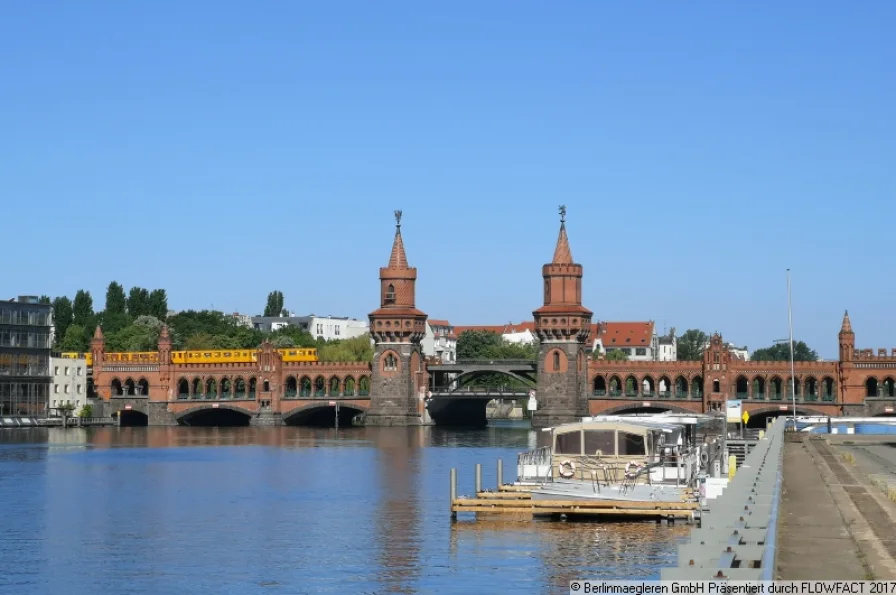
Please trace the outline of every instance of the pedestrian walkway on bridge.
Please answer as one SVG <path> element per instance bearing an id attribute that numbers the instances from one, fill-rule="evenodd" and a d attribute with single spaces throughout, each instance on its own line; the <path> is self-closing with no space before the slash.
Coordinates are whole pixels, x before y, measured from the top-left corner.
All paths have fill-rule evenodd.
<path id="1" fill-rule="evenodd" d="M 783 488 L 779 526 L 776 579 L 781 580 L 879 580 L 896 579 L 896 504 L 872 480 L 869 472 L 893 473 L 896 469 L 896 458 L 873 460 L 853 451 L 851 445 L 862 439 L 883 442 L 882 437 L 832 436 L 814 438 L 790 435 L 784 451 Z"/>

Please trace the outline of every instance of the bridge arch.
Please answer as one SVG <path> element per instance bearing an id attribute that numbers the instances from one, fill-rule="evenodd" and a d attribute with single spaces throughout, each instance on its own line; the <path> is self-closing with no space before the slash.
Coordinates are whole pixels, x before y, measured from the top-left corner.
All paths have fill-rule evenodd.
<path id="1" fill-rule="evenodd" d="M 605 379 L 603 375 L 597 373 L 592 380 L 592 388 L 593 394 L 598 395 L 602 395 L 606 394 L 607 388 Z"/>
<path id="2" fill-rule="evenodd" d="M 252 411 L 236 405 L 226 404 L 213 404 L 209 403 L 192 407 L 176 414 L 176 419 L 179 425 L 196 426 L 247 426 L 254 415 Z"/>
<path id="3" fill-rule="evenodd" d="M 331 427 L 335 426 L 336 408 L 325 402 L 308 404 L 289 411 L 282 419 L 285 425 L 298 426 Z M 353 418 L 359 414 L 367 414 L 368 407 L 353 403 L 345 403 L 339 402 L 339 428 L 351 426 Z"/>
<path id="4" fill-rule="evenodd" d="M 535 388 L 536 383 L 522 375 L 506 371 L 491 371 L 473 370 L 460 373 L 448 384 L 447 391 L 448 393 L 459 391 L 468 385 L 472 381 L 484 376 L 493 376 L 500 375 L 515 379 L 528 388 Z M 446 387 L 433 387 L 437 389 Z"/>
<path id="5" fill-rule="evenodd" d="M 793 415 L 793 410 L 792 406 L 788 406 L 786 410 L 782 410 L 780 406 L 766 406 L 753 409 L 748 411 L 750 416 L 746 427 L 762 429 L 766 427 L 768 418 L 789 417 Z M 796 408 L 796 416 L 827 416 L 828 414 L 813 408 L 798 404 Z"/>
<path id="6" fill-rule="evenodd" d="M 137 427 L 148 426 L 148 416 L 145 412 L 133 409 L 126 409 L 119 411 L 119 418 L 118 423 L 120 427 Z"/>

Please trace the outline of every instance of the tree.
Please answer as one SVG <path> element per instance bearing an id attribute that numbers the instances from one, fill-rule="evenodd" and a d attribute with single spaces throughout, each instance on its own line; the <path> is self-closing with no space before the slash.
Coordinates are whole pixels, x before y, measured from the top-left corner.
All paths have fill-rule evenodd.
<path id="1" fill-rule="evenodd" d="M 610 349 L 606 354 L 606 361 L 628 361 L 628 354 L 620 349 Z"/>
<path id="2" fill-rule="evenodd" d="M 155 317 L 143 315 L 139 317 L 134 323 L 106 336 L 106 350 L 110 352 L 144 351 L 156 351 L 158 347 L 158 342 L 163 323 Z"/>
<path id="3" fill-rule="evenodd" d="M 71 352 L 84 353 L 89 350 L 91 334 L 85 327 L 77 324 L 72 324 L 67 327 L 65 334 L 57 343 L 59 351 L 64 352 Z"/>
<path id="4" fill-rule="evenodd" d="M 326 342 L 318 348 L 318 354 L 320 362 L 370 362 L 373 358 L 374 350 L 369 333 L 360 336 L 346 339 Z"/>
<path id="5" fill-rule="evenodd" d="M 109 314 L 126 314 L 127 310 L 127 300 L 125 296 L 124 288 L 118 282 L 114 281 L 109 284 L 107 289 L 104 313 Z"/>
<path id="6" fill-rule="evenodd" d="M 73 315 L 72 324 L 78 325 L 90 330 L 92 334 L 92 327 L 95 326 L 96 320 L 93 308 L 93 301 L 89 291 L 82 290 L 78 290 L 75 296 L 72 307 L 73 311 Z"/>
<path id="7" fill-rule="evenodd" d="M 495 351 L 499 349 L 503 340 L 502 336 L 497 333 L 492 331 L 476 330 L 466 330 L 459 335 L 456 346 L 457 359 L 480 359 L 488 357 L 487 353 Z"/>
<path id="8" fill-rule="evenodd" d="M 146 289 L 138 287 L 132 287 L 129 292 L 127 303 L 127 312 L 130 317 L 135 318 L 144 315 L 152 315 L 149 306 L 149 293 Z"/>
<path id="9" fill-rule="evenodd" d="M 286 325 L 272 332 L 269 336 L 269 340 L 274 342 L 280 338 L 287 339 L 292 344 L 288 347 L 307 348 L 319 347 L 319 343 L 308 331 L 292 325 Z"/>
<path id="10" fill-rule="evenodd" d="M 53 311 L 53 317 L 55 328 L 55 341 L 57 346 L 61 343 L 66 334 L 67 330 L 72 323 L 73 319 L 73 309 L 71 300 L 66 296 L 62 296 L 54 299 L 52 303 Z"/>
<path id="11" fill-rule="evenodd" d="M 284 311 L 284 297 L 282 291 L 276 290 L 268 294 L 266 306 L 264 312 L 264 317 L 276 317 L 281 315 Z"/>
<path id="12" fill-rule="evenodd" d="M 161 320 L 166 320 L 168 312 L 167 294 L 165 289 L 153 289 L 148 296 L 148 301 L 147 314 L 151 315 Z"/>
<path id="13" fill-rule="evenodd" d="M 41 295 L 39 298 L 38 303 L 41 304 L 47 305 L 51 304 L 51 300 L 49 296 L 45 295 Z"/>
<path id="14" fill-rule="evenodd" d="M 80 410 L 77 415 L 81 418 L 87 418 L 91 417 L 93 412 L 91 404 L 84 404 Z"/>
<path id="15" fill-rule="evenodd" d="M 758 349 L 751 354 L 751 360 L 758 361 L 790 361 L 790 348 L 789 343 L 777 343 L 769 347 Z M 819 359 L 818 354 L 803 341 L 794 341 L 794 361 L 816 361 Z"/>
<path id="16" fill-rule="evenodd" d="M 677 338 L 677 361 L 698 361 L 702 359 L 705 346 L 709 339 L 707 334 L 697 329 L 689 329 Z"/>

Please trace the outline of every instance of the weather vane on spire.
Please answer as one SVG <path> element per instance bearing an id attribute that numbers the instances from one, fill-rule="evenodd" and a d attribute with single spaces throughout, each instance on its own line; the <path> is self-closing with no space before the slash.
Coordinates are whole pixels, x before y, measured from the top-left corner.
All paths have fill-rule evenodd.
<path id="1" fill-rule="evenodd" d="M 564 205 L 560 205 L 559 207 L 559 211 L 561 218 L 561 223 L 565 223 L 566 210 L 566 206 Z"/>
<path id="2" fill-rule="evenodd" d="M 397 227 L 400 227 L 400 224 L 402 215 L 402 211 L 400 210 L 395 210 L 394 213 L 395 218 Z"/>

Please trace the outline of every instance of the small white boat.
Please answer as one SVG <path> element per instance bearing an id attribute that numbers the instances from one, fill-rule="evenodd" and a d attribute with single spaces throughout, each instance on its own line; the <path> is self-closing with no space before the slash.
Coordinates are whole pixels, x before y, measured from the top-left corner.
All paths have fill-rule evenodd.
<path id="1" fill-rule="evenodd" d="M 517 486 L 532 486 L 532 500 L 618 500 L 632 502 L 693 502 L 699 497 L 697 490 L 700 478 L 709 474 L 713 462 L 723 456 L 721 446 L 725 425 L 724 418 L 700 415 L 657 414 L 644 416 L 598 416 L 544 430 L 552 433 L 550 445 L 518 455 Z"/>

